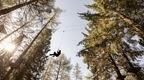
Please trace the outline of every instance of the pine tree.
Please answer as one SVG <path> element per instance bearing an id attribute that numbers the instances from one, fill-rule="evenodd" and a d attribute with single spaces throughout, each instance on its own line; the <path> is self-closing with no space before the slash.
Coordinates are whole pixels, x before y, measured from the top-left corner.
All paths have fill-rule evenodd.
<path id="1" fill-rule="evenodd" d="M 37 1 L 38 0 L 29 0 L 31 1 L 20 4 L 14 6 L 9 8 L 3 9 L 0 10 L 0 15 L 3 15 L 15 10 L 22 7 L 30 4 Z"/>
<path id="2" fill-rule="evenodd" d="M 89 28 L 87 30 L 88 34 L 84 35 L 85 36 L 84 40 L 79 43 L 83 44 L 85 48 L 78 53 L 81 54 L 84 58 L 84 60 L 88 65 L 93 73 L 95 77 L 95 79 L 100 79 L 102 80 L 111 79 L 113 73 L 116 78 L 118 78 L 119 76 L 118 72 L 120 71 L 120 75 L 126 76 L 121 70 L 128 74 L 129 73 L 134 73 L 138 78 L 138 80 L 142 80 L 141 76 L 140 75 L 142 74 L 138 65 L 135 68 L 131 60 L 135 60 L 136 56 L 141 56 L 143 52 L 143 50 L 138 49 L 132 49 L 130 45 L 127 43 L 134 44 L 140 43 L 140 40 L 134 41 L 131 40 L 131 38 L 137 35 L 143 39 L 143 30 L 142 26 L 143 22 L 143 15 L 141 15 L 141 12 L 143 12 L 142 4 L 141 0 L 133 0 L 131 1 L 127 0 L 123 1 L 119 0 L 120 1 L 110 0 L 95 0 L 92 5 L 88 5 L 86 6 L 94 11 L 89 11 L 85 13 L 80 13 L 81 17 L 86 20 L 90 22 L 88 24 Z M 111 57 L 108 55 L 112 55 Z"/>
<path id="3" fill-rule="evenodd" d="M 47 76 L 49 79 L 56 80 L 70 80 L 70 76 L 71 66 L 69 58 L 68 60 L 67 57 L 63 54 L 61 54 L 60 57 L 59 57 L 56 59 L 52 60 L 53 67 L 49 67 L 49 65 L 46 67 L 49 68 L 47 72 L 46 70 L 46 74 L 45 72 L 43 79 L 46 80 L 47 80 Z M 49 75 L 50 74 L 52 75 Z"/>
<path id="4" fill-rule="evenodd" d="M 53 59 L 51 58 L 50 57 L 47 63 L 45 71 L 42 73 L 43 77 L 42 75 L 42 80 L 53 80 L 53 76 L 54 72 L 53 74 L 54 67 L 55 67 L 53 63 Z"/>
<path id="5" fill-rule="evenodd" d="M 37 78 L 37 74 L 33 76 L 29 77 L 30 76 L 28 74 L 24 72 L 24 70 L 30 68 L 31 71 L 32 69 L 32 72 L 34 72 L 38 73 L 39 74 L 38 77 L 40 74 L 40 73 L 44 68 L 43 69 L 46 59 L 47 61 L 47 56 L 44 54 L 46 54 L 48 50 L 46 50 L 45 49 L 43 53 L 43 50 L 46 46 L 47 47 L 46 49 L 49 47 L 46 45 L 49 45 L 49 39 L 51 39 L 47 37 L 51 36 L 48 34 L 51 34 L 51 30 L 47 29 L 46 28 L 49 23 L 55 18 L 56 14 L 56 12 L 47 22 L 37 35 L 35 37 L 31 43 L 29 45 L 20 56 L 14 64 L 15 66 L 13 67 L 12 65 L 11 68 L 7 73 L 4 78 L 4 79 L 8 80 L 7 79 L 10 77 L 8 76 L 13 74 L 12 78 L 11 76 L 10 79 L 14 79 L 18 80 L 20 79 L 24 79 L 25 74 L 27 74 L 28 75 L 28 79 L 31 79 L 31 77 Z M 38 69 L 37 71 L 33 71 L 36 67 L 36 69 Z M 46 44 L 47 42 L 48 39 L 48 44 Z M 37 66 L 37 67 L 34 66 L 38 65 Z M 17 68 L 20 67 L 22 68 Z M 33 73 L 30 74 L 32 75 Z M 39 40 L 40 39 L 42 40 Z"/>
<path id="6" fill-rule="evenodd" d="M 73 76 L 74 80 L 82 80 L 82 75 L 79 64 L 77 62 L 73 69 Z"/>
<path id="7" fill-rule="evenodd" d="M 2 7 L 0 10 L 0 15 L 1 13 L 0 20 L 1 24 L 3 25 L 7 32 L 7 33 L 2 35 L 0 38 L 0 44 L 2 44 L 2 42 L 8 39 L 8 40 L 12 40 L 11 43 L 14 43 L 15 46 L 17 46 L 10 56 L 8 57 L 7 56 L 10 54 L 4 52 L 6 52 L 6 50 L 3 52 L 0 52 L 0 55 L 3 54 L 8 58 L 1 57 L 0 56 L 0 60 L 2 60 L 3 63 L 1 64 L 2 66 L 0 72 L 0 79 L 5 80 L 17 80 L 22 79 L 20 80 L 27 79 L 29 80 L 34 79 L 39 79 L 43 70 L 44 70 L 44 66 L 48 58 L 49 57 L 45 54 L 49 51 L 49 47 L 52 30 L 53 26 L 56 24 L 56 20 L 58 13 L 59 15 L 58 9 L 55 9 L 54 6 L 54 1 L 52 0 L 32 0 L 28 1 L 14 0 L 13 1 L 7 0 L 10 2 L 5 1 L 1 1 L 2 3 Z M 21 34 L 24 34 L 23 38 L 21 38 Z M 3 62 L 3 61 L 4 60 L 6 62 Z M 15 16 L 15 20 L 14 18 Z M 50 28 L 51 26 L 51 30 Z"/>

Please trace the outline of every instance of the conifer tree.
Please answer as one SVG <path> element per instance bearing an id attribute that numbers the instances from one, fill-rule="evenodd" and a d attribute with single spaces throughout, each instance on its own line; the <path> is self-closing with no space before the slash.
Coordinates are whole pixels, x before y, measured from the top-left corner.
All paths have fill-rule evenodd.
<path id="1" fill-rule="evenodd" d="M 73 69 L 73 76 L 74 80 L 82 80 L 82 75 L 79 64 L 77 62 Z"/>
<path id="2" fill-rule="evenodd" d="M 51 64 L 47 66 L 48 68 L 46 72 L 45 74 L 44 72 L 44 76 L 43 79 L 46 80 L 48 79 L 53 80 L 71 80 L 70 76 L 71 78 L 70 74 L 71 68 L 70 60 L 68 59 L 67 58 L 64 54 L 61 54 L 57 59 L 53 59 L 52 62 L 53 66 L 51 67 L 49 67 Z M 52 75 L 49 75 L 50 74 Z"/>
<path id="3" fill-rule="evenodd" d="M 127 76 L 128 73 L 134 73 L 137 77 L 138 80 L 142 80 L 141 75 L 142 77 L 142 74 L 140 70 L 140 66 L 133 66 L 136 65 L 130 61 L 137 59 L 136 58 L 137 56 L 141 56 L 143 53 L 143 49 L 135 46 L 130 46 L 135 44 L 137 44 L 141 47 L 143 46 L 138 44 L 144 41 L 143 40 L 143 30 L 142 26 L 143 22 L 141 12 L 143 12 L 142 4 L 142 0 L 133 0 L 131 1 L 127 0 L 123 1 L 119 0 L 118 1 L 112 0 L 94 0 L 94 1 L 91 5 L 87 5 L 88 8 L 93 10 L 94 11 L 89 11 L 85 13 L 80 13 L 81 17 L 86 20 L 89 21 L 88 25 L 87 34 L 84 34 L 85 38 L 79 44 L 83 44 L 85 48 L 84 49 L 80 51 L 80 53 L 84 58 L 84 60 L 88 65 L 93 73 L 95 77 L 95 79 L 105 80 L 107 79 L 111 79 L 112 76 L 116 76 L 114 77 L 116 78 L 120 77 L 116 71 L 116 65 L 118 67 L 117 71 L 120 71 L 121 76 Z M 138 36 L 136 41 L 136 39 L 132 40 L 134 36 Z M 111 58 L 109 54 L 113 56 Z M 112 63 L 112 59 L 115 60 Z M 114 74 L 116 75 L 111 75 Z"/>
<path id="4" fill-rule="evenodd" d="M 2 1 L 0 0 L 2 2 L 1 5 L 2 5 L 0 8 L 0 21 L 2 26 L 4 27 L 2 31 L 1 29 L 1 32 L 4 33 L 0 38 L 0 44 L 2 44 L 2 42 L 8 39 L 9 42 L 11 39 L 11 43 L 14 43 L 14 46 L 17 46 L 13 51 L 9 57 L 7 56 L 10 54 L 6 53 L 5 54 L 6 50 L 4 52 L 0 52 L 0 55 L 4 54 L 7 58 L 1 57 L 0 58 L 2 67 L 0 66 L 1 67 L 0 74 L 0 79 L 5 80 L 22 80 L 26 79 L 31 80 L 39 79 L 41 78 L 41 74 L 45 67 L 44 67 L 48 59 L 48 57 L 46 54 L 49 50 L 49 46 L 52 32 L 52 28 L 54 28 L 53 26 L 57 24 L 56 21 L 57 16 L 58 18 L 59 10 L 55 8 L 54 7 L 54 0 L 31 0 L 27 1 L 23 0 L 8 0 Z M 21 38 L 21 34 L 26 35 L 22 37 Z M 4 60 L 5 62 L 2 61 Z"/>

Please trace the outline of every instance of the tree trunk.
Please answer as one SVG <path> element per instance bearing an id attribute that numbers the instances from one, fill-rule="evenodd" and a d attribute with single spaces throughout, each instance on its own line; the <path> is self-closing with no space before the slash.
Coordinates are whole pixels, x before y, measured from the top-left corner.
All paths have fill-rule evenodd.
<path id="1" fill-rule="evenodd" d="M 0 10 L 0 16 L 6 14 L 15 10 L 19 8 L 23 7 L 37 1 L 39 0 L 31 0 L 28 2 L 22 3 L 14 6 L 3 9 Z"/>
<path id="2" fill-rule="evenodd" d="M 117 78 L 121 80 L 124 80 L 125 76 L 123 76 L 120 72 L 120 71 L 113 58 L 111 54 L 109 54 L 109 56 L 113 65 L 114 65 L 116 72 L 118 76 Z"/>
<path id="3" fill-rule="evenodd" d="M 1 39 L 0 38 L 0 42 L 12 35 L 14 33 L 21 29 L 31 22 L 34 18 L 33 19 L 25 23 L 20 27 L 8 34 L 4 37 Z"/>
<path id="4" fill-rule="evenodd" d="M 137 31 L 142 34 L 144 33 L 144 29 L 142 27 L 144 26 L 138 25 L 140 24 L 133 22 L 135 21 L 131 19 L 125 15 L 120 13 L 121 12 L 119 12 L 115 10 L 109 10 L 114 13 L 115 13 L 122 19 L 131 26 Z"/>
<path id="5" fill-rule="evenodd" d="M 27 52 L 32 45 L 41 33 L 54 18 L 55 18 L 56 14 L 56 12 L 47 22 L 41 30 L 36 36 L 30 44 L 24 51 L 20 56 L 16 62 L 17 69 L 19 66 L 20 66 L 23 60 L 23 57 Z M 13 71 L 15 69 L 10 66 L 11 68 L 7 73 L 3 79 L 4 80 L 9 80 L 9 77 L 11 76 L 9 76 Z"/>
<path id="6" fill-rule="evenodd" d="M 56 80 L 60 79 L 59 78 L 59 75 L 61 67 L 61 60 L 59 66 L 58 71 L 56 76 Z"/>
<path id="7" fill-rule="evenodd" d="M 134 67 L 132 63 L 130 61 L 127 55 L 123 52 L 122 55 L 123 53 L 123 55 L 126 59 L 130 67 L 128 70 L 128 72 L 134 73 L 137 77 L 138 80 L 142 80 L 141 75 L 139 75 L 140 69 L 142 68 L 138 67 Z"/>

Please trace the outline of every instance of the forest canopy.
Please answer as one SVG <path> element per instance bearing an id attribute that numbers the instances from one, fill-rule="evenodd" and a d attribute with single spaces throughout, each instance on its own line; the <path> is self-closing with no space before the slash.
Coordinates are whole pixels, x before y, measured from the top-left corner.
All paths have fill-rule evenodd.
<path id="1" fill-rule="evenodd" d="M 64 52 L 60 50 L 59 54 L 56 55 L 56 51 L 50 57 L 48 54 L 50 51 L 51 38 L 58 24 L 58 18 L 62 10 L 56 7 L 55 6 L 55 0 L 0 0 L 0 65 L 0 80 L 83 80 L 83 76 L 81 72 L 81 66 L 77 63 L 74 65 L 71 64 L 71 60 L 67 58 Z M 144 80 L 144 66 L 139 62 L 143 61 L 144 53 L 144 1 L 142 0 L 93 0 L 93 2 L 84 6 L 88 9 L 86 12 L 78 12 L 80 18 L 85 20 L 88 22 L 87 26 L 83 26 L 87 32 L 82 32 L 82 35 L 85 37 L 78 43 L 84 47 L 78 52 L 78 56 L 83 57 L 83 61 L 87 64 L 87 68 L 92 72 L 92 76 L 88 76 L 86 80 Z M 62 31 L 63 33 L 66 31 Z"/>
<path id="2" fill-rule="evenodd" d="M 84 62 L 87 63 L 88 67 L 91 71 L 93 74 L 93 80 L 118 80 L 116 79 L 123 80 L 143 80 L 144 78 L 143 70 L 143 66 L 140 66 L 137 61 L 138 61 L 138 58 L 143 56 L 144 46 L 143 47 L 144 30 L 143 26 L 144 20 L 143 22 L 144 17 L 143 12 L 144 14 L 143 4 L 144 2 L 141 0 L 93 0 L 92 4 L 85 6 L 89 9 L 88 11 L 83 13 L 79 13 L 80 17 L 88 21 L 88 27 L 86 27 L 87 32 L 83 34 L 85 38 L 80 42 L 79 43 L 79 44 L 84 46 L 84 48 L 78 53 L 80 57 L 81 56 L 84 57 Z M 138 63 L 133 63 L 136 62 Z"/>
<path id="3" fill-rule="evenodd" d="M 45 65 L 48 59 L 48 55 L 47 54 L 49 51 L 50 45 L 50 41 L 54 28 L 57 24 L 56 20 L 58 16 L 61 11 L 60 9 L 55 7 L 55 1 L 53 0 L 0 0 L 0 36 L 0 50 L 1 48 L 0 55 L 0 80 L 36 80 L 41 79 L 41 75 L 44 69 L 45 69 Z"/>

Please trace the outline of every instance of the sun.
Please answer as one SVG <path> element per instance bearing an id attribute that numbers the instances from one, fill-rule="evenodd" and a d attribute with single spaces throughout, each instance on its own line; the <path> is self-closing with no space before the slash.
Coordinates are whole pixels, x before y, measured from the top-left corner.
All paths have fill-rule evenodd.
<path id="1" fill-rule="evenodd" d="M 15 45 L 11 43 L 7 43 L 3 45 L 4 49 L 9 52 L 13 52 L 15 48 Z"/>
<path id="2" fill-rule="evenodd" d="M 8 52 L 13 52 L 16 47 L 17 46 L 13 43 L 12 43 L 10 39 L 7 39 L 3 41 L 0 43 L 0 48 L 3 49 Z"/>

